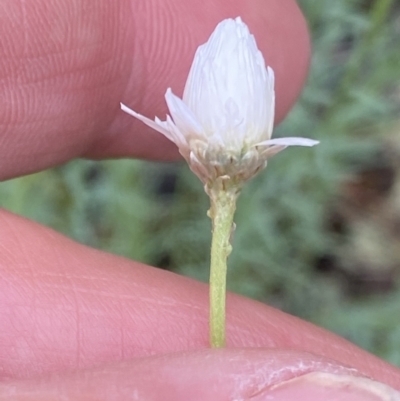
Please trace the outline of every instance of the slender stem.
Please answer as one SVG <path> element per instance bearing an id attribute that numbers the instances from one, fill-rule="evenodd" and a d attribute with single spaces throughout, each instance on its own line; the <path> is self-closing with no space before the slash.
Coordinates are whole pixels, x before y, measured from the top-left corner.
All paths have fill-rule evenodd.
<path id="1" fill-rule="evenodd" d="M 212 237 L 211 254 L 210 277 L 210 344 L 212 348 L 225 347 L 225 318 L 226 288 L 227 259 L 232 249 L 230 241 L 234 225 L 233 218 L 236 206 L 237 193 L 233 191 L 227 191 L 220 189 L 210 194 L 211 204 L 209 215 L 212 220 Z"/>

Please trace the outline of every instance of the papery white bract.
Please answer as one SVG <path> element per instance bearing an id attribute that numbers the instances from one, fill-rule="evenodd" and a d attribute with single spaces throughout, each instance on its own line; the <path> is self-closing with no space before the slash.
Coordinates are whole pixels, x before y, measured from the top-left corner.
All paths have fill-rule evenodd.
<path id="1" fill-rule="evenodd" d="M 264 59 L 246 25 L 239 18 L 235 20 L 226 20 L 219 24 L 207 43 L 198 48 L 187 81 L 183 97 L 184 102 L 194 114 L 207 133 L 211 133 L 211 137 L 215 137 L 215 141 L 221 141 L 227 151 L 241 149 L 246 142 L 255 143 L 270 138 L 273 126 L 275 105 L 274 82 L 274 74 L 271 68 L 266 69 Z"/>
<path id="2" fill-rule="evenodd" d="M 286 138 L 270 139 L 273 129 L 275 102 L 273 69 L 265 66 L 264 59 L 246 25 L 239 18 L 223 20 L 216 28 L 207 42 L 198 48 L 187 80 L 182 99 L 174 95 L 169 87 L 166 92 L 165 97 L 171 115 L 164 122 L 157 118 L 153 121 L 135 112 L 121 103 L 122 109 L 164 135 L 176 144 L 192 170 L 196 173 L 206 186 L 210 186 L 219 177 L 228 178 L 239 184 L 252 177 L 265 166 L 268 157 L 291 145 L 313 146 L 319 142 L 310 139 L 302 138 Z"/>

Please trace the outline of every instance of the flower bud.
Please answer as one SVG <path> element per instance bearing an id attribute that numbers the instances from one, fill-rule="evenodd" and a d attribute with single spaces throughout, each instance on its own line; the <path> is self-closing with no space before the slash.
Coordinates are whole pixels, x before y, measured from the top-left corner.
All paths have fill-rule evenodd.
<path id="1" fill-rule="evenodd" d="M 255 175 L 266 166 L 268 157 L 291 145 L 313 146 L 319 142 L 310 139 L 302 138 L 285 138 L 271 139 L 273 127 L 275 106 L 274 75 L 272 68 L 266 67 L 264 59 L 256 44 L 254 36 L 250 34 L 248 27 L 239 18 L 223 20 L 216 28 L 207 42 L 198 48 L 188 76 L 182 99 L 174 95 L 171 89 L 167 89 L 165 97 L 170 113 L 165 122 L 155 118 L 154 122 L 121 104 L 122 109 L 164 135 L 176 144 L 192 170 L 198 175 L 207 188 L 221 178 L 236 187 Z"/>

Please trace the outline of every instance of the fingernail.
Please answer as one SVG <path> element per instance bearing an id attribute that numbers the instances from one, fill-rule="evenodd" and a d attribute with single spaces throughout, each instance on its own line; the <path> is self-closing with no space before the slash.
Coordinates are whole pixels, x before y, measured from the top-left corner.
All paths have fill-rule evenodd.
<path id="1" fill-rule="evenodd" d="M 389 386 L 371 380 L 366 378 L 360 378 L 348 376 L 340 376 L 328 373 L 313 372 L 281 383 L 268 388 L 257 395 L 253 395 L 251 401 L 289 401 L 289 400 L 302 401 L 400 401 L 400 393 Z"/>

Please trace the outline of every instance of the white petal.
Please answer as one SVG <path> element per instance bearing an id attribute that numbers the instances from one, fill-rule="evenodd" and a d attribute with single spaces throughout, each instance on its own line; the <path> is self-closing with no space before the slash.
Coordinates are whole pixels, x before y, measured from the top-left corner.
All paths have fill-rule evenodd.
<path id="1" fill-rule="evenodd" d="M 273 69 L 271 67 L 267 67 L 268 80 L 268 84 L 269 88 L 268 89 L 269 99 L 267 100 L 267 104 L 269 104 L 269 109 L 267 105 L 267 116 L 266 116 L 268 123 L 268 129 L 269 139 L 271 136 L 273 131 L 275 115 L 275 92 L 274 88 L 275 82 L 275 77 Z"/>
<path id="2" fill-rule="evenodd" d="M 189 140 L 191 135 L 197 137 L 199 136 L 203 136 L 203 129 L 192 112 L 184 102 L 172 92 L 171 88 L 168 88 L 166 92 L 165 97 L 170 113 L 176 125 L 179 129 Z"/>
<path id="3" fill-rule="evenodd" d="M 302 146 L 311 147 L 316 145 L 320 142 L 318 141 L 306 138 L 298 137 L 287 137 L 285 138 L 278 138 L 272 139 L 265 141 L 260 142 L 254 145 L 255 146 L 273 146 L 275 145 L 287 147 L 285 146 Z"/>
<path id="4" fill-rule="evenodd" d="M 267 70 L 264 59 L 246 25 L 238 18 L 224 20 L 218 25 L 206 43 L 198 48 L 184 90 L 183 100 L 207 132 L 219 132 L 228 148 L 242 147 L 246 137 L 247 142 L 257 142 L 269 139 L 271 135 L 274 116 L 274 75 L 271 69 Z M 232 113 L 227 112 L 233 109 L 225 106 L 234 103 L 237 107 L 237 112 L 232 122 Z M 231 131 L 231 126 L 235 126 L 239 129 Z"/>
<path id="5" fill-rule="evenodd" d="M 178 147 L 182 154 L 186 155 L 188 151 L 188 142 L 186 137 L 185 134 L 180 131 L 180 130 L 172 120 L 170 116 L 168 114 L 166 122 L 163 122 L 168 130 L 170 134 L 172 139 L 171 139 Z"/>
<path id="6" fill-rule="evenodd" d="M 285 149 L 286 149 L 287 146 L 283 146 L 275 145 L 270 147 L 269 147 L 262 151 L 261 153 L 263 157 L 269 158 L 275 155 Z"/>
<path id="7" fill-rule="evenodd" d="M 157 118 L 156 119 L 155 121 L 152 120 L 136 112 L 129 108 L 125 105 L 121 103 L 120 102 L 121 108 L 122 110 L 128 114 L 138 119 L 150 127 L 157 131 L 161 133 L 169 139 L 173 141 L 173 138 L 172 138 L 170 133 L 166 128 L 163 122 Z"/>

